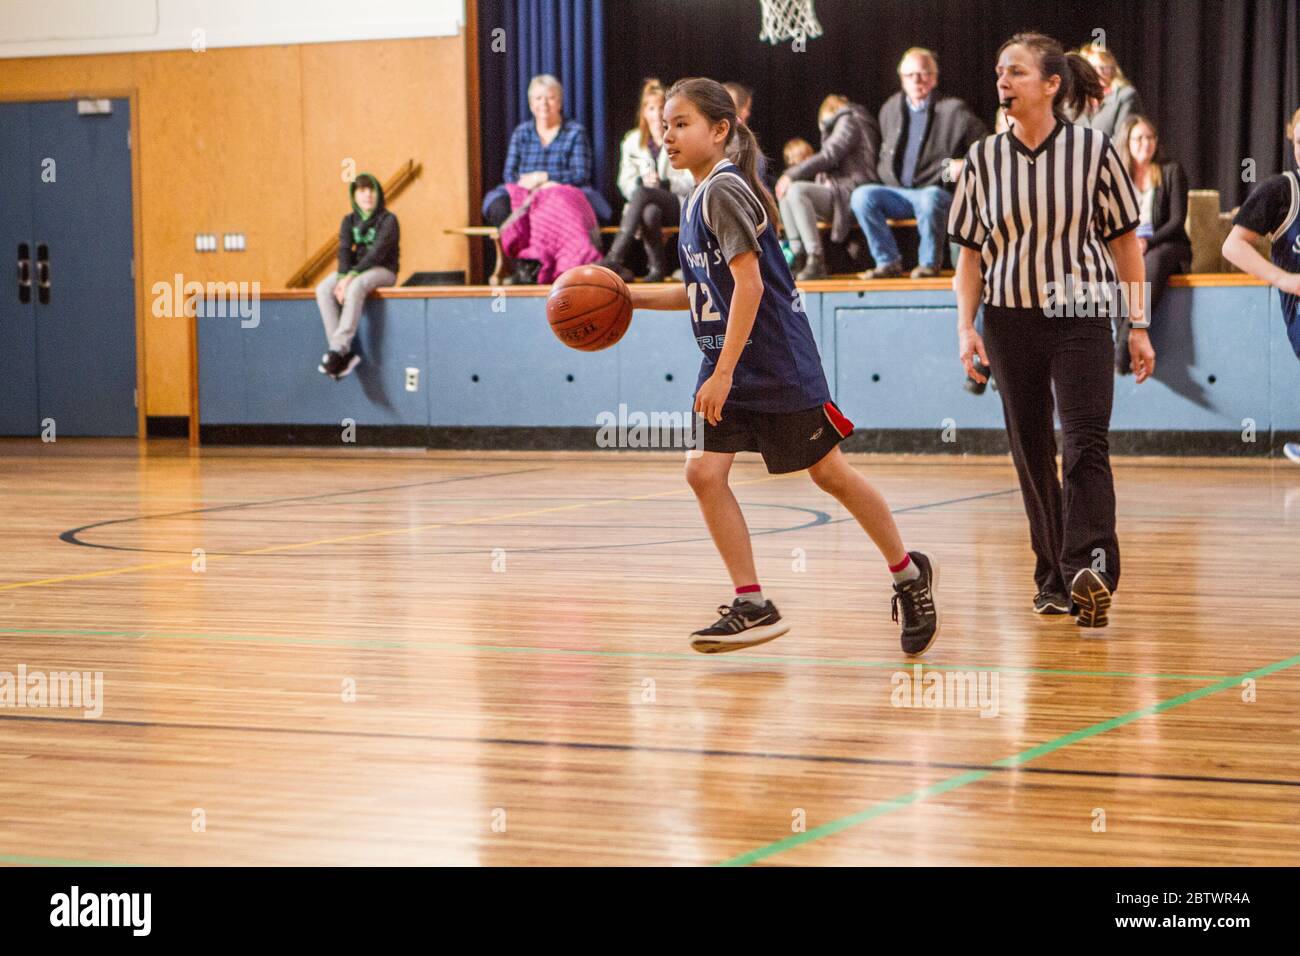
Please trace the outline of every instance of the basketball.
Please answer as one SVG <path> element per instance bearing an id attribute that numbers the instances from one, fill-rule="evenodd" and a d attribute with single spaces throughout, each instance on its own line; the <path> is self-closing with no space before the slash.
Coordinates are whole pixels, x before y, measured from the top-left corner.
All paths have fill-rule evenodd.
<path id="1" fill-rule="evenodd" d="M 611 270 L 598 265 L 590 264 L 567 270 L 554 282 L 547 300 L 547 316 L 552 330 L 562 343 L 577 350 L 596 351 L 611 347 L 621 339 L 629 326 L 632 313 L 631 297 L 624 280 Z"/>

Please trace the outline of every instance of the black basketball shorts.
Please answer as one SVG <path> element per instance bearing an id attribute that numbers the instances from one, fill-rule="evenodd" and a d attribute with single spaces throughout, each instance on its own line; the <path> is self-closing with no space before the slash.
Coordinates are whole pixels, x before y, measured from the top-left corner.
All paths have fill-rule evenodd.
<path id="1" fill-rule="evenodd" d="M 766 412 L 724 407 L 721 421 L 716 426 L 704 421 L 703 436 L 703 451 L 731 453 L 746 451 L 760 453 L 770 474 L 783 474 L 807 469 L 818 462 L 840 442 L 852 433 L 853 426 L 832 401 L 797 412 Z"/>

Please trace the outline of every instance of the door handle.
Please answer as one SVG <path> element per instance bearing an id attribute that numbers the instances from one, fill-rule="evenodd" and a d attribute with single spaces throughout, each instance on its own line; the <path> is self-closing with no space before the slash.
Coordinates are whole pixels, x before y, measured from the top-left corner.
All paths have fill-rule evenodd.
<path id="1" fill-rule="evenodd" d="M 43 304 L 49 304 L 51 294 L 51 280 L 48 245 L 44 243 L 38 243 L 36 248 L 37 256 L 36 280 L 38 303 Z"/>
<path id="2" fill-rule="evenodd" d="M 28 304 L 31 300 L 31 288 L 32 284 L 31 271 L 30 246 L 26 243 L 19 243 L 17 249 L 17 271 L 18 293 L 19 303 Z"/>

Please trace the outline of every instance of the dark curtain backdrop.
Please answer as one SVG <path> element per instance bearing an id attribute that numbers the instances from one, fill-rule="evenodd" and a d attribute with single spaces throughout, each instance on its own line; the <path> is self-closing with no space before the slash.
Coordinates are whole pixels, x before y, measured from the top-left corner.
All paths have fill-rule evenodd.
<path id="1" fill-rule="evenodd" d="M 826 32 L 800 53 L 759 41 L 760 0 L 479 0 L 483 185 L 487 189 L 499 182 L 510 132 L 527 114 L 525 87 L 533 72 L 554 72 L 566 86 L 565 111 L 589 127 L 597 157 L 598 186 L 613 201 L 619 138 L 634 124 L 640 80 L 653 74 L 668 82 L 691 74 L 738 80 L 756 90 L 753 126 L 768 154 L 779 159 L 781 143 L 798 135 L 817 145 L 816 109 L 827 92 L 839 91 L 875 109 L 898 88 L 895 66 L 902 51 L 913 44 L 934 48 L 941 59 L 940 90 L 964 98 L 990 125 L 996 106 L 993 73 L 997 47 L 1020 29 L 1040 29 L 1073 46 L 1089 40 L 1099 28 L 1161 131 L 1167 153 L 1182 163 L 1194 188 L 1219 188 L 1225 209 L 1242 202 L 1251 185 L 1243 181 L 1243 160 L 1254 159 L 1258 181 L 1292 166 L 1283 137 L 1284 122 L 1300 105 L 1300 0 L 975 0 L 816 0 L 816 13 Z M 505 52 L 491 50 L 496 27 L 505 28 Z"/>
<path id="2" fill-rule="evenodd" d="M 653 74 L 667 82 L 692 74 L 742 82 L 756 90 L 753 126 L 767 154 L 778 158 L 784 140 L 801 135 L 817 146 L 816 109 L 827 92 L 840 91 L 876 110 L 897 87 L 896 64 L 903 50 L 914 44 L 934 48 L 941 59 L 940 90 L 966 99 L 990 126 L 996 107 L 994 68 L 1000 42 L 1018 30 L 1036 28 L 1076 47 L 1100 29 L 1160 130 L 1169 155 L 1183 164 L 1194 188 L 1219 188 L 1225 209 L 1240 203 L 1251 186 L 1242 181 L 1242 160 L 1254 158 L 1259 180 L 1291 166 L 1283 139 L 1284 120 L 1300 105 L 1300 0 L 949 0 L 816 0 L 816 12 L 826 34 L 808 41 L 806 53 L 793 52 L 786 43 L 774 48 L 759 40 L 760 0 L 606 0 L 604 56 L 607 106 L 605 183 L 613 184 L 619 137 L 634 124 L 640 80 Z M 493 118 L 485 82 L 484 153 L 485 184 L 498 178 L 510 122 Z M 485 38 L 490 25 L 480 18 Z"/>
<path id="3" fill-rule="evenodd" d="M 607 193 L 609 153 L 617 150 L 603 133 L 608 126 L 606 114 L 605 42 L 608 31 L 604 15 L 605 0 L 479 0 L 480 115 L 482 122 L 482 184 L 485 192 L 501 182 L 509 136 L 516 126 L 531 115 L 527 103 L 527 87 L 532 77 L 545 72 L 558 77 L 564 88 L 563 114 L 583 124 L 591 135 L 595 158 L 596 188 Z"/>

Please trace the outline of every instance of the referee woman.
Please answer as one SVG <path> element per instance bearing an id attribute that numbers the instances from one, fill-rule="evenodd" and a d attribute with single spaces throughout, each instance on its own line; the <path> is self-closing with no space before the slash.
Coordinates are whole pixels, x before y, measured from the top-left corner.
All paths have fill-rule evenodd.
<path id="1" fill-rule="evenodd" d="M 1001 46 L 996 70 L 999 99 L 1013 123 L 1013 130 L 983 139 L 971 147 L 964 163 L 948 221 L 951 238 L 962 246 L 955 279 L 961 360 L 970 378 L 986 381 L 972 361 L 976 354 L 996 379 L 1036 557 L 1034 611 L 1044 614 L 1077 614 L 1080 627 L 1104 627 L 1121 568 L 1115 523 L 1116 501 L 1107 443 L 1114 385 L 1111 317 L 1126 308 L 1133 327 L 1128 346 L 1137 383 L 1149 377 L 1156 366 L 1144 307 L 1144 264 L 1135 232 L 1141 216 L 1138 195 L 1110 140 L 1101 132 L 1068 123 L 1067 110 L 1078 116 L 1090 100 L 1101 98 L 1101 80 L 1087 61 L 1042 34 L 1021 33 Z M 1058 411 L 1063 434 L 1062 483 L 1057 475 L 1053 413 Z M 982 300 L 984 307 L 983 338 L 973 324 Z"/>

